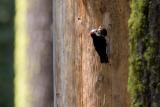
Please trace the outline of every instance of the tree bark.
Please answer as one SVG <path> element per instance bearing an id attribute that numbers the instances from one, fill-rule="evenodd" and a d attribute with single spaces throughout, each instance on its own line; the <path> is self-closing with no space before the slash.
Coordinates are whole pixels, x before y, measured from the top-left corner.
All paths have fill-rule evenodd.
<path id="1" fill-rule="evenodd" d="M 160 67 L 160 56 L 159 58 L 160 52 L 160 42 L 159 44 L 160 36 L 160 32 L 159 28 L 160 22 L 159 20 L 160 14 L 159 15 L 160 9 L 160 1 L 158 0 L 142 0 L 141 2 L 134 0 L 132 0 L 131 5 L 131 15 L 129 21 L 130 41 L 130 54 L 131 52 L 130 59 L 130 63 L 129 84 L 129 90 L 131 94 L 132 102 L 132 107 L 158 107 L 160 104 L 160 87 L 159 83 L 160 79 L 160 75 L 159 71 Z"/>
<path id="2" fill-rule="evenodd" d="M 15 91 L 16 89 L 15 96 L 16 96 L 15 103 L 16 107 L 53 107 L 53 84 L 52 80 L 53 78 L 52 74 L 53 70 L 52 69 L 53 65 L 52 61 L 52 33 L 51 29 L 52 21 L 52 1 L 50 0 L 18 0 L 16 4 L 17 9 L 16 22 L 16 48 L 15 55 L 16 71 L 15 84 L 16 82 Z"/>
<path id="3" fill-rule="evenodd" d="M 129 99 L 127 91 L 128 69 L 128 23 L 127 25 L 129 14 L 129 5 L 128 0 L 90 0 L 57 0 L 53 0 L 53 28 L 54 36 L 53 40 L 54 46 L 54 63 L 55 90 L 55 100 L 54 107 L 129 107 Z M 110 53 L 109 58 L 110 64 L 104 64 L 100 63 L 100 59 L 93 46 L 92 39 L 89 34 L 91 29 L 96 28 L 101 25 L 107 28 L 110 41 Z"/>
<path id="4" fill-rule="evenodd" d="M 160 104 L 160 41 L 159 43 L 160 39 L 160 1 L 158 0 L 150 0 L 149 13 L 149 23 L 150 27 L 149 28 L 150 33 L 152 42 L 151 47 L 152 49 L 150 51 L 153 49 L 155 51 L 151 52 L 151 59 L 149 61 L 150 65 L 149 69 L 150 67 L 150 85 L 149 83 L 150 91 L 151 91 L 150 94 L 151 98 L 149 99 L 150 101 L 148 102 L 151 102 L 151 106 L 156 107 L 158 107 Z"/>

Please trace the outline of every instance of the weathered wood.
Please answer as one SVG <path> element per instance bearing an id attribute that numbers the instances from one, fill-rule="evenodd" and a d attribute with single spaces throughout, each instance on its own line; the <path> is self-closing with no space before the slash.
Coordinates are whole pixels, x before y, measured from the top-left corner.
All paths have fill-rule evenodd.
<path id="1" fill-rule="evenodd" d="M 56 86 L 55 93 L 55 107 L 129 107 L 129 102 L 127 90 L 128 68 L 128 24 L 127 24 L 129 13 L 129 5 L 128 0 L 65 0 L 53 0 L 53 23 L 54 21 L 53 27 L 55 47 L 55 55 L 54 59 L 55 63 L 55 78 L 56 76 L 55 85 Z M 110 64 L 101 64 L 98 56 L 93 46 L 92 39 L 89 34 L 89 31 L 93 28 L 100 26 L 102 25 L 108 29 L 108 35 L 110 39 L 110 44 L 111 48 L 110 55 Z"/>

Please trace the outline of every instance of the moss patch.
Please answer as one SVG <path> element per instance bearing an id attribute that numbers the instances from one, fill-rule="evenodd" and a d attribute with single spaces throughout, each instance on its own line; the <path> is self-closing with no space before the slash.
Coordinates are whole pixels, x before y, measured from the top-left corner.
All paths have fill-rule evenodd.
<path id="1" fill-rule="evenodd" d="M 129 21 L 129 28 L 130 42 L 129 47 L 130 45 L 130 57 L 129 62 L 130 60 L 129 74 L 128 89 L 131 94 L 132 103 L 132 107 L 147 107 L 148 103 L 148 101 L 147 103 L 149 97 L 148 92 L 149 74 L 148 70 L 146 66 L 147 62 L 146 53 L 148 49 L 150 38 L 149 32 L 148 13 L 149 0 L 143 0 L 139 1 L 135 0 L 132 0 L 131 3 L 131 13 Z"/>
<path id="2" fill-rule="evenodd" d="M 130 45 L 130 60 L 129 58 L 130 63 L 128 87 L 129 92 L 131 93 L 132 103 L 132 107 L 158 107 L 160 104 L 160 92 L 159 88 L 160 80 L 160 42 L 159 44 L 160 38 L 160 26 L 159 28 L 160 23 L 158 20 L 160 17 L 159 12 L 160 14 L 160 1 L 150 0 L 143 0 L 139 1 L 135 0 L 131 0 L 131 15 L 129 21 L 129 25 Z"/>

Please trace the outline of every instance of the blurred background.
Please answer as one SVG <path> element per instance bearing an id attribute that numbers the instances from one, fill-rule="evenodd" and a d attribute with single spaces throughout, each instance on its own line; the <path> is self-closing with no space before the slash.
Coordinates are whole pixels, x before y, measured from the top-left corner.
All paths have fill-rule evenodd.
<path id="1" fill-rule="evenodd" d="M 14 107 L 14 64 L 13 66 L 14 58 L 14 37 L 15 39 L 14 25 L 15 7 L 15 1 L 13 0 L 0 0 L 0 107 Z"/>
<path id="2" fill-rule="evenodd" d="M 0 107 L 52 107 L 53 103 L 53 73 L 52 66 L 53 68 L 52 59 L 52 31 L 51 27 L 52 23 L 52 0 L 0 0 Z"/>

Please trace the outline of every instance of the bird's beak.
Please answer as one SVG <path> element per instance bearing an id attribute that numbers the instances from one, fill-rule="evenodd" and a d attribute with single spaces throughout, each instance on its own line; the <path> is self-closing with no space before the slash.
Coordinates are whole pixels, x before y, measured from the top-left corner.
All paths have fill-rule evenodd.
<path id="1" fill-rule="evenodd" d="M 90 31 L 90 35 L 96 32 L 97 30 L 98 29 L 93 29 Z"/>
<path id="2" fill-rule="evenodd" d="M 89 32 L 92 33 L 97 31 L 97 29 L 93 29 Z"/>

